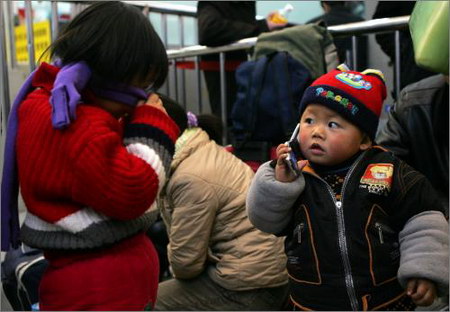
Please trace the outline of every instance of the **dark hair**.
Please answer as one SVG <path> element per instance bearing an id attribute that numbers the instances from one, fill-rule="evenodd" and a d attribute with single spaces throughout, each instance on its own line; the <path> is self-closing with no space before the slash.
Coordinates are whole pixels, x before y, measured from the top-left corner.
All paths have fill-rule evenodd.
<path id="1" fill-rule="evenodd" d="M 172 120 L 177 124 L 180 130 L 181 134 L 188 126 L 187 112 L 182 106 L 172 99 L 162 94 L 158 94 L 162 101 L 167 113 Z M 206 132 L 210 138 L 220 145 L 222 144 L 222 135 L 223 129 L 221 119 L 214 115 L 205 114 L 197 116 L 198 123 L 198 127 L 202 128 Z"/>
<path id="2" fill-rule="evenodd" d="M 158 94 L 168 115 L 178 126 L 180 130 L 180 135 L 186 129 L 188 125 L 187 114 L 184 108 L 175 101 L 169 97 L 166 96 L 162 94 Z"/>
<path id="3" fill-rule="evenodd" d="M 343 7 L 345 6 L 347 1 L 321 1 L 321 5 L 326 4 L 330 6 L 338 6 Z"/>
<path id="4" fill-rule="evenodd" d="M 204 130 L 209 135 L 210 139 L 214 140 L 217 144 L 222 145 L 222 140 L 223 128 L 222 123 L 220 118 L 214 115 L 208 114 L 197 115 L 198 125 L 198 126 Z"/>
<path id="5" fill-rule="evenodd" d="M 106 80 L 128 84 L 137 82 L 147 86 L 153 83 L 154 88 L 159 88 L 164 82 L 167 76 L 168 68 L 168 60 L 164 45 L 148 19 L 137 7 L 117 1 L 100 1 L 91 5 L 80 13 L 66 26 L 57 39 L 50 47 L 52 57 L 59 57 L 63 64 L 81 61 L 85 61 L 90 67 L 94 75 Z"/>

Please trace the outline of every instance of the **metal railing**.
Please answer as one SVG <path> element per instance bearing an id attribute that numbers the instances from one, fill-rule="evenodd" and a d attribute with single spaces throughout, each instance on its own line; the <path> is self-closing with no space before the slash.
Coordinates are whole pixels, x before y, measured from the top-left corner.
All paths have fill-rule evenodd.
<path id="1" fill-rule="evenodd" d="M 247 38 L 228 45 L 213 48 L 197 45 L 184 47 L 183 36 L 184 32 L 183 23 L 183 17 L 196 17 L 196 8 L 165 3 L 163 4 L 156 1 L 122 1 L 141 7 L 146 14 L 153 12 L 162 14 L 161 24 L 163 40 L 167 47 L 167 14 L 177 15 L 179 19 L 180 43 L 180 49 L 167 51 L 169 59 L 173 60 L 171 67 L 174 73 L 174 79 L 168 79 L 165 85 L 166 94 L 170 96 L 170 91 L 174 90 L 176 100 L 186 107 L 186 82 L 184 70 L 181 74 L 181 82 L 178 81 L 178 70 L 175 62 L 180 59 L 194 58 L 196 82 L 195 91 L 199 113 L 204 112 L 204 106 L 202 102 L 202 83 L 200 65 L 200 56 L 208 54 L 219 54 L 220 61 L 221 99 L 222 123 L 226 124 L 226 111 L 225 52 L 237 50 L 247 50 L 256 44 L 257 38 Z M 394 93 L 399 94 L 400 82 L 400 41 L 399 30 L 407 28 L 409 16 L 386 18 L 342 25 L 328 27 L 329 32 L 335 37 L 352 37 L 352 52 L 353 68 L 356 64 L 357 47 L 357 36 L 395 31 L 395 44 Z M 4 31 L 0 31 L 0 43 L 2 63 L 2 89 L 3 114 L 8 116 L 10 108 L 10 102 L 8 82 L 8 68 L 6 58 L 6 36 Z M 34 39 L 32 29 L 33 21 L 31 0 L 25 0 L 25 13 L 27 29 L 27 38 L 29 58 L 29 70 L 32 71 L 36 66 L 34 58 Z M 0 16 L 3 30 L 6 22 L 9 27 L 9 34 L 8 38 L 10 45 L 11 67 L 14 67 L 14 41 L 11 33 L 13 29 L 11 3 L 6 1 L 6 15 L 3 8 L 4 3 L 0 3 Z M 51 35 L 54 39 L 58 32 L 58 17 L 57 13 L 59 1 L 51 0 Z M 73 15 L 75 15 L 88 5 L 78 1 L 75 5 Z M 10 18 L 2 20 L 5 15 Z M 178 93 L 181 87 L 181 94 Z"/>
<path id="2" fill-rule="evenodd" d="M 154 1 L 124 1 L 122 2 L 137 6 L 143 9 L 148 16 L 151 13 L 160 13 L 162 16 L 161 23 L 161 27 L 163 31 L 163 40 L 166 46 L 168 45 L 167 15 L 174 15 L 179 18 L 180 32 L 182 35 L 184 31 L 183 24 L 183 17 L 196 17 L 196 8 L 194 7 L 183 5 L 179 5 Z M 29 57 L 29 66 L 31 71 L 35 68 L 36 64 L 34 57 L 34 35 L 32 31 L 33 20 L 32 13 L 32 0 L 25 0 L 25 19 L 27 30 L 27 42 Z M 59 31 L 58 26 L 58 3 L 70 1 L 65 1 L 51 0 L 51 37 L 54 41 Z M 14 27 L 13 20 L 14 15 L 11 3 L 12 2 L 8 1 L 6 2 L 9 24 L 9 30 L 10 54 L 14 58 L 14 46 L 13 33 L 12 31 Z M 88 6 L 80 1 L 73 3 L 73 16 L 76 15 Z M 12 67 L 16 65 L 15 59 L 11 61 Z"/>
<path id="3" fill-rule="evenodd" d="M 399 31 L 408 28 L 409 16 L 400 16 L 402 17 L 386 18 L 327 27 L 333 37 L 352 37 L 352 51 L 351 56 L 353 68 L 356 68 L 357 44 L 357 36 L 390 32 L 395 32 L 395 57 L 394 80 L 394 92 L 398 97 L 400 85 L 400 35 Z M 196 94 L 200 113 L 203 112 L 201 89 L 200 60 L 200 56 L 210 54 L 219 54 L 221 90 L 221 102 L 222 122 L 225 128 L 227 119 L 226 110 L 226 100 L 225 59 L 225 52 L 247 49 L 254 47 L 257 41 L 257 37 L 253 37 L 240 40 L 234 43 L 228 45 L 216 47 L 209 47 L 198 45 L 175 50 L 168 50 L 167 53 L 170 60 L 175 73 L 174 85 L 177 85 L 177 73 L 176 60 L 194 57 L 195 71 L 197 82 Z M 175 98 L 178 98 L 178 88 L 175 86 Z M 226 131 L 224 131 L 224 135 L 223 142 L 227 142 Z M 171 90 L 170 85 L 166 90 Z M 181 96 L 185 99 L 185 93 Z M 186 88 L 182 88 L 183 92 Z"/>
<path id="4" fill-rule="evenodd" d="M 142 7 L 148 7 L 150 11 L 157 13 L 172 15 L 178 15 L 185 16 L 196 17 L 197 13 L 196 7 L 174 4 L 167 3 L 167 2 L 163 3 L 156 1 L 121 1 L 123 2 L 137 6 Z"/>
<path id="5" fill-rule="evenodd" d="M 1 33 L 4 35 L 0 35 L 0 64 L 2 68 L 2 72 L 0 76 L 0 84 L 1 100 L 3 104 L 1 108 L 1 126 L 0 130 L 2 133 L 2 141 L 4 137 L 3 133 L 6 129 L 6 121 L 9 114 L 10 107 L 9 106 L 9 84 L 8 69 L 6 57 L 6 43 L 5 39 L 4 32 Z M 3 12 L 3 7 L 4 6 L 0 5 L 0 30 L 4 29 L 5 23 Z M 3 147 L 3 143 L 1 141 L 2 145 Z"/>
<path id="6" fill-rule="evenodd" d="M 9 114 L 10 106 L 9 76 L 7 55 L 9 55 L 9 60 L 10 68 L 16 68 L 18 64 L 15 56 L 14 23 L 14 13 L 11 1 L 0 1 L 0 59 L 2 71 L 1 75 L 2 119 L 2 128 L 6 123 L 6 119 Z M 196 17 L 196 7 L 166 3 L 162 3 L 157 1 L 123 1 L 123 2 L 140 7 L 147 16 L 151 13 L 157 13 L 161 14 L 161 28 L 163 33 L 161 36 L 166 47 L 168 46 L 168 30 L 167 15 L 173 15 L 177 16 L 180 36 L 180 48 L 185 46 L 183 38 L 184 30 L 184 17 Z M 25 23 L 27 31 L 27 47 L 29 58 L 28 64 L 29 72 L 33 71 L 36 67 L 34 37 L 33 29 L 32 4 L 32 0 L 25 0 Z M 63 1 L 51 0 L 50 14 L 51 22 L 51 29 L 50 29 L 52 41 L 56 39 L 59 31 L 58 16 L 58 3 L 66 2 L 70 1 Z M 82 2 L 71 1 L 73 8 L 72 13 L 72 17 L 76 15 L 89 5 Z M 9 46 L 9 53 L 5 50 Z M 197 33 L 196 28 L 193 32 Z"/>

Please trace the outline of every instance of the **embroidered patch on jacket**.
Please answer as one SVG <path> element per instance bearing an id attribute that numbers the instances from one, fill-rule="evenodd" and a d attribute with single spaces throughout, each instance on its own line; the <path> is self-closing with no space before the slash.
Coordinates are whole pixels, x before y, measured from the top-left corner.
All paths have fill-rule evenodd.
<path id="1" fill-rule="evenodd" d="M 359 108 L 350 101 L 349 99 L 338 94 L 336 95 L 333 91 L 324 89 L 323 87 L 318 87 L 320 88 L 316 88 L 316 96 L 321 96 L 327 99 L 333 100 L 347 109 L 354 115 L 358 112 Z"/>
<path id="2" fill-rule="evenodd" d="M 364 89 L 369 90 L 372 88 L 372 84 L 369 82 L 364 80 L 362 76 L 358 74 L 345 72 L 344 72 L 337 74 L 335 77 L 342 82 L 354 88 L 359 89 Z"/>
<path id="3" fill-rule="evenodd" d="M 393 172 L 393 164 L 385 163 L 380 163 L 376 164 L 372 164 L 367 167 L 363 176 L 360 181 L 360 188 L 365 188 L 371 193 L 382 195 L 387 195 L 391 188 Z"/>

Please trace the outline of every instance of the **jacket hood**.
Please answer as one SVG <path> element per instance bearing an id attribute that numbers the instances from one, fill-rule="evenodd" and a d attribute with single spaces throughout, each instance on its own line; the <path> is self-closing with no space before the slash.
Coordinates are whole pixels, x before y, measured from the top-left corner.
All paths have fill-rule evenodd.
<path id="1" fill-rule="evenodd" d="M 183 133 L 178 139 L 175 146 L 181 146 L 175 152 L 175 154 L 171 164 L 171 173 L 173 173 L 183 160 L 184 160 L 192 154 L 199 148 L 210 141 L 210 139 L 208 135 L 205 131 L 200 128 L 194 128 L 186 129 Z"/>

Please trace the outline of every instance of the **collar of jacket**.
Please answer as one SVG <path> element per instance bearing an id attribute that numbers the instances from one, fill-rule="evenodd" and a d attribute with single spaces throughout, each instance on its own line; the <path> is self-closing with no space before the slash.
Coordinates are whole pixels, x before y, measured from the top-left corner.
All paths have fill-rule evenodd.
<path id="1" fill-rule="evenodd" d="M 376 145 L 377 146 L 373 146 L 366 151 L 361 153 L 360 156 L 363 155 L 365 155 L 361 157 L 361 159 L 367 156 L 367 152 L 372 151 L 387 151 L 386 149 L 380 146 Z M 309 173 L 315 176 L 320 177 L 310 164 L 308 163 L 303 169 L 302 171 L 305 172 Z M 354 165 L 352 163 L 352 165 L 350 167 Z"/>
<path id="2" fill-rule="evenodd" d="M 203 146 L 210 141 L 208 134 L 200 128 L 196 127 L 194 128 L 186 129 L 183 133 L 178 139 L 176 143 L 176 150 L 173 159 L 171 163 L 169 176 L 167 177 L 164 185 L 161 190 L 159 195 L 159 199 L 162 200 L 166 195 L 166 188 L 168 184 L 173 173 L 183 160 L 184 160 L 196 151 L 199 147 Z M 158 202 L 158 206 L 162 207 L 164 203 L 162 202 Z"/>
<path id="3" fill-rule="evenodd" d="M 200 128 L 195 127 L 193 128 L 187 128 L 180 136 L 177 140 L 175 148 L 175 153 L 170 166 L 170 172 L 166 179 L 165 183 L 160 192 L 158 202 L 158 206 L 160 210 L 164 205 L 164 199 L 166 195 L 166 188 L 170 181 L 171 177 L 173 173 L 183 160 L 184 160 L 197 150 L 201 146 L 210 141 L 209 137 L 205 131 Z"/>
<path id="4" fill-rule="evenodd" d="M 179 139 L 186 139 L 186 141 L 177 149 L 171 164 L 171 174 L 173 173 L 183 160 L 184 160 L 192 154 L 199 148 L 203 146 L 210 141 L 209 137 L 205 131 L 200 128 L 190 128 L 192 129 L 187 129 Z M 183 138 L 186 134 L 187 137 Z"/>

